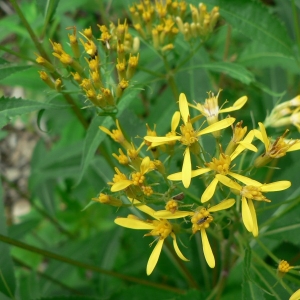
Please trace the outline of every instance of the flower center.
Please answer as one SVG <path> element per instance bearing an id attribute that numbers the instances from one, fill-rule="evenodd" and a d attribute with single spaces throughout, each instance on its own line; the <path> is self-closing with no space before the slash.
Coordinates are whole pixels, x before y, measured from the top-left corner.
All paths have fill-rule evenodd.
<path id="1" fill-rule="evenodd" d="M 117 174 L 114 175 L 113 180 L 114 183 L 125 180 L 127 180 L 127 179 L 126 175 L 120 172 L 118 168 L 115 168 L 115 170 Z"/>
<path id="2" fill-rule="evenodd" d="M 198 140 L 197 135 L 197 134 L 193 128 L 191 123 L 189 122 L 188 121 L 185 125 L 181 125 L 180 128 L 182 135 L 180 141 L 183 144 L 187 146 L 189 146 L 194 143 Z"/>
<path id="3" fill-rule="evenodd" d="M 141 173 L 140 172 L 136 172 L 132 174 L 132 180 L 134 185 L 139 185 L 143 184 L 144 180 L 145 180 L 145 176 Z"/>
<path id="4" fill-rule="evenodd" d="M 221 153 L 219 157 L 219 159 L 215 158 L 212 158 L 212 162 L 206 164 L 206 166 L 212 170 L 216 171 L 218 173 L 223 175 L 227 175 L 229 171 L 229 169 L 231 162 L 230 156 Z"/>
<path id="5" fill-rule="evenodd" d="M 261 192 L 261 188 L 259 187 L 257 187 L 249 185 L 248 186 L 244 186 L 241 191 L 240 194 L 245 197 L 249 199 L 259 200 L 264 201 L 268 201 L 268 200 Z"/>
<path id="6" fill-rule="evenodd" d="M 159 236 L 161 238 L 159 239 L 164 239 L 168 236 L 169 236 L 172 231 L 172 227 L 171 223 L 167 220 L 166 220 L 160 219 L 162 220 L 154 220 L 152 221 L 155 228 L 148 234 L 145 235 Z"/>
<path id="7" fill-rule="evenodd" d="M 268 155 L 273 158 L 279 158 L 285 155 L 286 155 L 287 150 L 294 144 L 297 142 L 295 141 L 289 142 L 287 143 L 284 138 L 288 131 L 287 129 L 286 131 L 281 137 L 277 138 L 275 142 L 271 145 L 269 152 L 268 150 Z"/>
<path id="8" fill-rule="evenodd" d="M 174 214 L 178 209 L 178 202 L 174 200 L 169 200 L 166 204 L 165 209 L 169 211 Z"/>
<path id="9" fill-rule="evenodd" d="M 209 223 L 213 221 L 213 218 L 208 211 L 204 208 L 201 209 L 201 210 L 195 213 L 191 219 L 192 224 L 193 222 L 192 229 L 193 233 L 195 233 L 197 231 L 203 229 L 201 228 L 205 228 L 205 229 L 209 227 Z"/>

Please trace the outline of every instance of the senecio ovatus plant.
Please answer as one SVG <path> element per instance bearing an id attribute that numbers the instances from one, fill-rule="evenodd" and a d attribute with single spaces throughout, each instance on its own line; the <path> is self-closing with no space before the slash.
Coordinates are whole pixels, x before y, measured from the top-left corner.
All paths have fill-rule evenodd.
<path id="1" fill-rule="evenodd" d="M 118 152 L 112 154 L 116 164 L 113 178 L 94 200 L 103 204 L 118 207 L 116 214 L 122 209 L 134 209 L 145 214 L 144 219 L 130 213 L 127 217 L 116 217 L 115 223 L 126 228 L 146 231 L 145 236 L 155 237 L 151 244 L 156 243 L 149 258 L 146 268 L 148 276 L 152 273 L 157 263 L 165 241 L 171 236 L 174 249 L 179 258 L 185 261 L 190 260 L 178 246 L 179 234 L 195 235 L 200 233 L 205 260 L 211 269 L 217 264 L 208 238 L 214 230 L 222 230 L 220 222 L 225 216 L 232 222 L 244 224 L 236 230 L 245 230 L 255 237 L 259 236 L 259 226 L 256 212 L 260 202 L 272 202 L 264 195 L 269 192 L 279 192 L 290 187 L 292 182 L 284 180 L 268 183 L 255 180 L 255 170 L 285 156 L 287 152 L 300 150 L 300 140 L 287 139 L 288 129 L 280 136 L 268 136 L 268 127 L 286 127 L 294 124 L 300 131 L 300 96 L 277 105 L 270 113 L 264 122 L 258 122 L 256 129 L 249 130 L 242 121 L 231 117 L 229 113 L 243 109 L 248 100 L 247 96 L 242 96 L 234 102 L 230 99 L 220 106 L 218 102 L 221 90 L 216 94 L 209 92 L 206 100 L 202 102 L 203 94 L 197 99 L 188 99 L 183 92 L 177 98 L 178 108 L 171 117 L 166 114 L 165 118 L 170 125 L 169 132 L 163 132 L 153 124 L 145 124 L 144 137 L 134 137 L 124 132 L 118 119 L 114 118 L 116 127 L 111 130 L 103 126 L 99 128 L 120 146 Z M 186 6 L 186 2 L 172 0 L 151 2 L 146 0 L 128 7 L 132 22 L 123 21 L 116 24 L 98 24 L 98 31 L 94 32 L 90 27 L 78 32 L 75 27 L 69 27 L 69 45 L 65 46 L 50 40 L 56 62 L 51 63 L 38 54 L 37 62 L 45 68 L 40 73 L 41 79 L 51 88 L 59 92 L 67 92 L 65 82 L 69 81 L 77 87 L 88 107 L 96 109 L 97 113 L 112 113 L 117 109 L 125 89 L 133 88 L 136 81 L 132 79 L 139 65 L 139 59 L 142 54 L 139 41 L 149 43 L 166 62 L 166 54 L 174 49 L 177 36 L 181 34 L 187 43 L 203 43 L 211 34 L 219 17 L 219 10 L 216 6 L 209 12 L 204 4 Z M 190 188 L 192 181 L 203 181 L 203 190 L 195 195 Z M 292 268 L 283 260 L 278 267 L 280 275 L 287 272 Z M 174 82 L 170 73 L 168 82 L 174 89 Z M 206 143 L 206 136 L 210 136 L 210 143 Z M 211 148 L 211 144 L 215 145 L 213 154 Z M 181 166 L 176 164 L 179 159 Z M 231 135 L 231 139 L 225 137 Z"/>

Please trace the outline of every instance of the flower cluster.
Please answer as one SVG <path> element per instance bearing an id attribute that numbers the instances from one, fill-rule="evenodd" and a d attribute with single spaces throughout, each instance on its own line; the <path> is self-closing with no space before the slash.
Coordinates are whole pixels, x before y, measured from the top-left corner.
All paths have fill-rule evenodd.
<path id="1" fill-rule="evenodd" d="M 91 104 L 105 111 L 110 111 L 114 109 L 133 76 L 137 68 L 139 60 L 139 38 L 131 35 L 128 30 L 128 25 L 126 21 L 122 24 L 119 20 L 118 25 L 111 23 L 109 27 L 105 25 L 98 25 L 98 30 L 94 32 L 90 27 L 83 30 L 77 34 L 76 27 L 69 27 L 73 32 L 68 35 L 70 48 L 66 49 L 62 44 L 50 41 L 53 49 L 53 56 L 60 62 L 60 66 L 57 62 L 52 63 L 38 54 L 36 61 L 45 68 L 45 71 L 40 71 L 40 77 L 48 86 L 59 91 L 63 89 L 70 88 L 75 85 Z M 115 70 L 111 69 L 111 65 L 115 65 Z M 118 74 L 114 79 L 114 71 Z M 112 60 L 111 62 L 107 58 Z"/>
<path id="2" fill-rule="evenodd" d="M 179 97 L 179 110 L 174 112 L 170 122 L 170 131 L 162 135 L 158 135 L 155 124 L 152 130 L 146 123 L 146 134 L 137 149 L 133 142 L 127 140 L 122 132 L 119 122 L 117 120 L 117 129 L 111 131 L 104 127 L 100 126 L 101 130 L 107 134 L 116 142 L 120 144 L 119 154 L 113 154 L 124 170 L 130 170 L 129 175 L 115 167 L 116 172 L 110 185 L 110 191 L 116 198 L 121 199 L 120 195 L 126 195 L 133 206 L 151 216 L 154 220 L 141 220 L 131 214 L 126 218 L 117 218 L 114 223 L 128 228 L 137 229 L 151 229 L 150 235 L 157 237 L 158 242 L 149 259 L 147 266 L 147 275 L 152 272 L 157 262 L 164 241 L 168 236 L 172 237 L 175 251 L 181 259 L 187 260 L 180 251 L 176 242 L 176 235 L 187 230 L 193 235 L 200 231 L 204 256 L 210 268 L 215 268 L 215 258 L 207 234 L 211 229 L 211 225 L 219 221 L 218 217 L 212 216 L 211 213 L 231 208 L 237 203 L 237 209 L 241 208 L 241 219 L 247 231 L 257 238 L 259 231 L 255 202 L 271 202 L 263 193 L 281 191 L 290 187 L 291 182 L 286 180 L 269 183 L 262 183 L 252 178 L 253 168 L 262 166 L 258 162 L 264 157 L 268 157 L 266 164 L 272 159 L 282 157 L 286 152 L 300 149 L 298 140 L 292 140 L 285 142 L 282 137 L 271 143 L 263 124 L 259 123 L 259 128 L 248 131 L 246 126 L 242 126 L 243 122 L 239 121 L 234 126 L 235 118 L 228 116 L 220 120 L 220 113 L 229 113 L 241 109 L 247 101 L 247 97 L 243 96 L 227 108 L 219 108 L 218 99 L 220 92 L 215 96 L 210 92 L 204 104 L 198 103 L 194 105 L 188 102 L 185 94 L 181 93 Z M 184 192 L 172 197 L 173 189 L 179 188 L 181 181 L 184 188 L 188 189 L 195 177 L 204 180 L 206 187 L 199 196 L 199 201 L 185 204 Z M 256 158 L 254 165 L 247 169 L 235 169 L 236 163 L 242 156 L 247 155 L 247 150 L 255 154 L 258 150 L 256 146 L 260 140 L 265 146 L 265 152 Z M 170 162 L 180 151 L 183 155 L 181 171 L 170 174 L 169 170 Z M 216 156 L 212 157 L 207 153 L 203 137 L 209 134 L 216 142 Z M 231 126 L 233 134 L 224 152 L 221 143 L 225 129 Z M 185 226 L 169 221 L 182 218 L 191 225 L 189 229 Z M 148 205 L 155 204 L 165 203 L 165 209 L 156 211 Z M 226 198 L 220 202 L 220 193 L 224 195 L 225 189 L 229 188 Z M 117 206 L 123 206 L 118 203 L 112 197 L 111 204 Z M 205 206 L 199 206 L 199 202 L 204 203 L 212 203 Z M 148 156 L 143 155 L 145 148 L 149 152 Z M 190 108 L 195 110 L 192 119 Z M 166 187 L 165 192 L 161 193 L 162 186 Z M 231 193 L 237 199 L 229 198 Z M 207 121 L 198 122 L 204 117 Z M 189 211 L 183 208 L 189 206 Z M 162 159 L 167 155 L 167 160 Z"/>

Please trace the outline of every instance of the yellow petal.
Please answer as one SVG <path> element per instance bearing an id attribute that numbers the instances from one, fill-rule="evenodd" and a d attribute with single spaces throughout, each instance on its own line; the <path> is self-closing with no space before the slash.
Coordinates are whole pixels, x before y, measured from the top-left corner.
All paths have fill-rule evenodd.
<path id="1" fill-rule="evenodd" d="M 255 129 L 252 131 L 254 132 L 254 136 L 262 142 L 264 142 L 262 135 L 262 134 L 259 130 Z"/>
<path id="2" fill-rule="evenodd" d="M 178 111 L 176 111 L 173 115 L 171 123 L 171 131 L 176 131 L 176 127 L 177 128 L 180 121 L 180 112 Z"/>
<path id="3" fill-rule="evenodd" d="M 140 166 L 140 170 L 142 174 L 146 174 L 144 173 L 148 172 L 150 164 L 150 159 L 148 156 L 146 157 L 142 160 L 142 162 Z"/>
<path id="4" fill-rule="evenodd" d="M 116 218 L 114 222 L 118 225 L 128 228 L 132 229 L 143 230 L 151 230 L 154 228 L 153 224 L 145 222 L 141 220 L 128 218 Z"/>
<path id="5" fill-rule="evenodd" d="M 171 237 L 173 238 L 173 243 L 174 249 L 179 258 L 185 261 L 189 261 L 188 259 L 184 257 L 184 256 L 181 252 L 178 246 L 176 239 L 176 235 L 173 233 L 171 233 Z"/>
<path id="6" fill-rule="evenodd" d="M 229 112 L 241 109 L 247 101 L 247 96 L 244 96 L 240 98 L 233 104 L 234 105 L 230 107 L 225 109 L 222 109 L 218 112 L 220 113 Z"/>
<path id="7" fill-rule="evenodd" d="M 291 182 L 289 181 L 279 181 L 275 182 L 267 184 L 263 184 L 261 187 L 261 191 L 264 192 L 268 192 L 279 191 L 284 190 L 290 187 L 291 186 Z"/>
<path id="8" fill-rule="evenodd" d="M 248 185 L 256 186 L 257 187 L 262 185 L 261 183 L 255 180 L 251 179 L 247 177 L 236 173 L 230 172 L 228 172 L 228 176 L 229 175 L 245 184 Z"/>
<path id="9" fill-rule="evenodd" d="M 150 207 L 146 205 L 136 205 L 135 207 L 141 211 L 156 219 L 159 219 L 155 216 L 155 212 L 157 212 Z M 133 203 L 132 201 L 133 204 L 138 204 L 135 201 L 136 201 L 135 198 Z"/>
<path id="10" fill-rule="evenodd" d="M 146 136 L 145 135 L 144 139 L 149 142 L 156 143 L 166 143 L 170 141 L 180 140 L 182 138 L 179 136 L 161 137 L 147 136 Z"/>
<path id="11" fill-rule="evenodd" d="M 215 192 L 217 184 L 218 184 L 218 179 L 216 178 L 214 178 L 212 182 L 208 185 L 201 197 L 201 202 L 203 203 L 209 201 L 211 199 Z"/>
<path id="12" fill-rule="evenodd" d="M 268 150 L 270 143 L 270 142 L 267 135 L 264 125 L 260 122 L 258 123 L 259 125 L 262 137 L 263 142 L 265 146 L 266 151 L 268 151 Z"/>
<path id="13" fill-rule="evenodd" d="M 229 178 L 225 176 L 220 174 L 216 174 L 216 178 L 223 184 L 227 186 L 236 190 L 240 190 L 239 191 L 243 188 L 240 185 Z"/>
<path id="14" fill-rule="evenodd" d="M 217 122 L 211 125 L 210 125 L 204 129 L 199 131 L 197 135 L 198 136 L 202 135 L 216 131 L 223 129 L 230 126 L 230 125 L 234 123 L 235 119 L 235 118 L 230 117 Z"/>
<path id="15" fill-rule="evenodd" d="M 193 170 L 191 172 L 191 178 L 193 178 L 197 176 L 199 176 L 208 172 L 212 170 L 209 168 L 199 168 L 201 169 Z M 176 181 L 181 181 L 182 179 L 182 172 L 179 172 L 171 174 L 167 177 L 169 180 Z"/>
<path id="16" fill-rule="evenodd" d="M 194 170 L 192 171 L 191 176 L 192 178 L 198 176 L 199 176 L 206 173 L 211 171 L 211 169 L 209 168 L 200 168 L 196 170 Z"/>
<path id="17" fill-rule="evenodd" d="M 220 203 L 209 208 L 208 209 L 209 212 L 213 212 L 221 210 L 227 209 L 231 207 L 235 204 L 235 200 L 232 198 L 230 199 L 228 199 L 221 202 Z"/>
<path id="18" fill-rule="evenodd" d="M 160 255 L 162 248 L 164 240 L 165 239 L 159 239 L 149 258 L 147 265 L 146 272 L 148 276 L 152 273 L 156 265 Z"/>
<path id="19" fill-rule="evenodd" d="M 100 129 L 104 132 L 110 136 L 112 135 L 110 131 L 111 130 L 109 130 L 106 128 L 102 126 L 99 126 L 99 130 Z"/>
<path id="20" fill-rule="evenodd" d="M 154 213 L 154 214 L 156 218 L 165 219 L 174 219 L 183 218 L 188 216 L 192 216 L 194 213 L 195 212 L 183 211 L 177 211 L 174 213 L 171 212 L 167 210 L 162 210 Z"/>
<path id="21" fill-rule="evenodd" d="M 287 151 L 288 152 L 299 150 L 300 150 L 300 141 L 298 141 L 298 142 L 291 146 Z"/>
<path id="22" fill-rule="evenodd" d="M 112 192 L 116 192 L 127 188 L 129 186 L 133 184 L 134 183 L 130 180 L 122 180 L 117 182 L 112 185 L 111 190 Z"/>
<path id="23" fill-rule="evenodd" d="M 188 103 L 186 97 L 184 93 L 181 93 L 179 97 L 179 107 L 182 118 L 184 123 L 186 124 L 188 120 L 189 116 L 189 110 Z"/>
<path id="24" fill-rule="evenodd" d="M 253 230 L 253 222 L 252 217 L 247 201 L 245 197 L 242 197 L 242 216 L 243 222 L 246 228 L 249 232 L 252 232 Z"/>
<path id="25" fill-rule="evenodd" d="M 181 181 L 182 179 L 182 172 L 179 172 L 171 174 L 166 178 L 173 181 Z"/>
<path id="26" fill-rule="evenodd" d="M 191 160 L 189 147 L 187 147 L 184 154 L 184 159 L 182 169 L 182 181 L 185 188 L 188 188 L 190 184 L 191 180 Z"/>
<path id="27" fill-rule="evenodd" d="M 297 290 L 297 291 L 293 293 L 289 299 L 290 300 L 299 300 L 300 298 L 300 289 Z"/>
<path id="28" fill-rule="evenodd" d="M 230 156 L 232 162 L 243 150 L 244 152 L 245 148 L 250 150 L 256 152 L 258 151 L 256 147 L 253 145 L 251 143 L 254 137 L 254 130 L 250 130 L 246 136 L 243 141 L 240 141 L 238 146 L 235 150 Z"/>
<path id="29" fill-rule="evenodd" d="M 203 250 L 206 261 L 210 268 L 214 268 L 215 266 L 215 261 L 213 253 L 208 239 L 207 236 L 205 229 L 201 229 L 201 234 Z"/>
<path id="30" fill-rule="evenodd" d="M 252 233 L 254 237 L 257 237 L 258 235 L 258 227 L 256 213 L 254 205 L 252 200 L 250 199 L 248 199 L 248 203 L 251 214 L 252 215 L 253 227 Z"/>

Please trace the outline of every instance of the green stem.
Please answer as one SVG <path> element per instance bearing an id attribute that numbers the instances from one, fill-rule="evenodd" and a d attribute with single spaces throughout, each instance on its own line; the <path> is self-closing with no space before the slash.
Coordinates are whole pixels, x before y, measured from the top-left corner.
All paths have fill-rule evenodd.
<path id="1" fill-rule="evenodd" d="M 278 300 L 280 300 L 281 299 L 273 288 L 267 281 L 263 275 L 252 265 L 252 268 L 259 278 L 264 284 L 268 289 L 272 295 L 274 297 Z"/>
<path id="2" fill-rule="evenodd" d="M 170 252 L 171 252 L 175 260 L 179 266 L 182 273 L 186 278 L 189 283 L 190 287 L 198 289 L 200 289 L 197 283 L 194 279 L 194 278 L 183 263 L 175 253 L 172 248 L 170 244 L 167 240 L 165 240 L 165 244 Z"/>
<path id="3" fill-rule="evenodd" d="M 10 0 L 11 5 L 12 5 L 22 22 L 24 26 L 27 30 L 32 40 L 40 54 L 43 57 L 47 60 L 49 61 L 48 55 L 42 46 L 38 38 L 34 32 L 30 25 L 23 14 L 19 6 L 18 5 L 16 0 Z"/>
<path id="4" fill-rule="evenodd" d="M 89 126 L 88 122 L 85 119 L 82 114 L 80 109 L 75 103 L 72 97 L 68 94 L 62 93 L 62 95 L 68 103 L 69 104 L 70 104 L 73 111 L 85 129 L 87 129 Z"/>
<path id="5" fill-rule="evenodd" d="M 16 258 L 13 258 L 14 262 L 18 265 L 22 266 L 22 267 L 27 269 L 31 271 L 29 272 L 37 272 L 38 275 L 50 281 L 64 289 L 67 290 L 72 293 L 78 295 L 84 295 L 82 292 L 71 287 L 70 287 L 54 278 L 45 273 L 42 272 L 38 270 L 34 270 L 28 265 L 22 261 Z"/>
<path id="6" fill-rule="evenodd" d="M 165 65 L 166 70 L 167 70 L 166 74 L 166 78 L 169 86 L 170 86 L 172 93 L 174 97 L 175 102 L 177 102 L 179 97 L 179 95 L 177 87 L 174 76 L 175 72 L 172 70 L 171 69 L 167 60 L 165 56 L 163 56 L 163 60 Z"/>
<path id="7" fill-rule="evenodd" d="M 35 209 L 40 214 L 47 219 L 56 227 L 58 231 L 66 235 L 70 238 L 74 238 L 74 235 L 65 229 L 50 215 L 45 211 L 39 207 L 33 202 L 30 202 L 30 203 Z M 16 184 L 9 181 L 5 176 L 1 175 L 1 179 L 4 183 L 5 182 L 18 193 L 20 197 L 27 199 L 31 198 L 26 193 L 22 192 Z"/>
<path id="8" fill-rule="evenodd" d="M 96 266 L 77 261 L 67 257 L 62 256 L 52 252 L 35 247 L 24 243 L 19 241 L 0 234 L 0 241 L 34 253 L 66 263 L 74 266 L 89 270 L 117 278 L 127 281 L 137 283 L 143 285 L 154 287 L 160 289 L 170 291 L 179 294 L 184 294 L 186 291 L 176 288 L 167 285 L 155 283 L 145 280 L 131 276 L 124 275 L 116 272 L 103 269 Z"/>
<path id="9" fill-rule="evenodd" d="M 277 273 L 266 264 L 260 257 L 256 252 L 252 251 L 252 254 L 255 258 L 256 262 L 268 272 L 274 279 L 278 281 L 278 277 Z M 270 291 L 275 297 L 276 293 L 272 287 L 264 280 L 263 281 Z M 281 281 L 279 281 L 283 288 L 287 290 L 291 295 L 292 293 L 292 292 L 291 288 L 287 286 Z M 256 268 L 255 268 L 252 263 L 252 267 L 259 276 L 265 278 L 265 276 L 262 276 Z M 279 298 L 278 298 L 279 300 L 281 299 Z"/>
<path id="10" fill-rule="evenodd" d="M 2 50 L 15 56 L 25 60 L 28 61 L 30 61 L 36 64 L 36 61 L 35 60 L 28 57 L 12 50 L 2 46 L 0 46 L 0 50 Z"/>
<path id="11" fill-rule="evenodd" d="M 174 73 L 177 73 L 181 67 L 189 61 L 198 51 L 201 47 L 202 46 L 202 42 L 192 51 L 191 52 L 190 56 L 187 57 L 175 68 Z"/>

